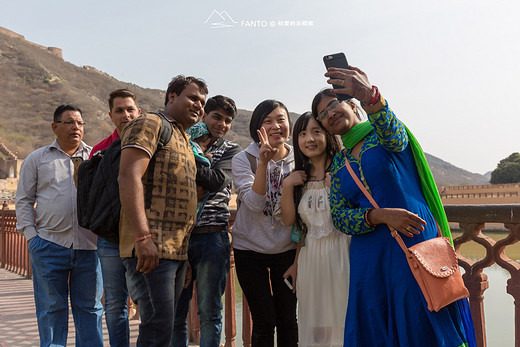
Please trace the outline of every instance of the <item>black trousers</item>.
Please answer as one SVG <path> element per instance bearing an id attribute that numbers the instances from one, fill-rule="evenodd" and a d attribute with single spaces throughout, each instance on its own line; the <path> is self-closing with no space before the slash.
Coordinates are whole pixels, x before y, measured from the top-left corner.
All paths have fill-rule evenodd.
<path id="1" fill-rule="evenodd" d="M 296 315 L 296 297 L 284 282 L 283 275 L 288 268 L 293 264 L 296 250 L 292 250 L 278 254 L 266 254 L 234 249 L 234 254 L 237 276 L 241 287 L 250 307 L 253 322 L 252 347 L 274 347 L 274 330 L 276 326 L 277 340 L 277 347 L 298 347 L 298 329 Z"/>

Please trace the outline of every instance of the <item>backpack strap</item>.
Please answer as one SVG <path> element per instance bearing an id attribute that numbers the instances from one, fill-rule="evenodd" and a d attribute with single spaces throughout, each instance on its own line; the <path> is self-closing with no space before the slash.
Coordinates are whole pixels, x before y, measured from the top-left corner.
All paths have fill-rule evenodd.
<path id="1" fill-rule="evenodd" d="M 151 205 L 153 185 L 155 164 L 156 160 L 156 153 L 166 145 L 170 140 L 173 132 L 171 122 L 161 113 L 150 112 L 159 116 L 162 122 L 161 127 L 159 140 L 156 151 L 150 160 L 148 167 L 148 171 L 146 188 L 145 197 L 145 209 L 150 209 Z"/>
<path id="2" fill-rule="evenodd" d="M 257 160 L 255 156 L 248 152 L 245 152 L 247 158 L 250 164 L 250 167 L 254 175 L 256 175 L 257 167 Z M 236 202 L 237 207 L 237 211 L 240 206 L 241 202 L 241 201 L 237 196 Z"/>
<path id="3" fill-rule="evenodd" d="M 257 165 L 257 161 L 255 156 L 248 152 L 246 152 L 246 156 L 249 162 L 250 162 L 250 166 L 253 173 L 254 174 L 256 175 Z"/>

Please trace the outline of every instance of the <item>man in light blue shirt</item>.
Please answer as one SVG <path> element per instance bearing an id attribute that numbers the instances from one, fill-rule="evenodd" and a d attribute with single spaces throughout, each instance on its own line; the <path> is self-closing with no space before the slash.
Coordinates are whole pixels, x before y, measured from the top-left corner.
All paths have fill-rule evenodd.
<path id="1" fill-rule="evenodd" d="M 68 298 L 69 292 L 76 330 L 76 346 L 103 346 L 102 327 L 102 285 L 100 265 L 96 250 L 97 237 L 91 232 L 79 226 L 77 218 L 76 203 L 76 183 L 77 169 L 80 163 L 89 157 L 91 147 L 82 142 L 84 126 L 81 110 L 75 105 L 60 105 L 55 111 L 52 129 L 57 139 L 50 145 L 39 148 L 30 154 L 24 161 L 21 167 L 16 197 L 17 230 L 26 237 L 31 258 L 36 309 L 41 346 L 65 346 L 67 341 L 68 325 Z"/>

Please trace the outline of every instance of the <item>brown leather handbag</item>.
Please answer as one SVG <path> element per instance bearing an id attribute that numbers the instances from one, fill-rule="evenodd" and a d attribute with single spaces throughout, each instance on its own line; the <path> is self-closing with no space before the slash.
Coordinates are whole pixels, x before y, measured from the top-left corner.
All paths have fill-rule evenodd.
<path id="1" fill-rule="evenodd" d="M 455 252 L 447 237 L 441 237 L 440 230 L 437 224 L 438 232 L 438 237 L 421 242 L 409 248 L 406 247 L 401 237 L 396 230 L 389 226 L 392 234 L 405 254 L 410 268 L 419 286 L 428 305 L 428 310 L 437 312 L 444 307 L 460 299 L 469 298 L 469 293 L 464 284 L 459 268 Z M 380 208 L 365 187 L 353 171 L 347 158 L 345 156 L 345 165 L 350 174 L 358 186 L 375 208 Z"/>

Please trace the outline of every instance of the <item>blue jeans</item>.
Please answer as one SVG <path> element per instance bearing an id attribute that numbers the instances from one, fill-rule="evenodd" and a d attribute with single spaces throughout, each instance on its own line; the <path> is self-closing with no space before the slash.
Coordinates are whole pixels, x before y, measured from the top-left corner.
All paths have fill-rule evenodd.
<path id="1" fill-rule="evenodd" d="M 139 326 L 139 336 L 137 342 L 137 346 L 153 347 L 158 346 L 162 347 L 169 346 L 172 338 L 176 304 L 184 286 L 185 275 L 187 266 L 187 261 L 179 261 L 164 259 L 159 259 L 159 265 L 155 270 L 147 274 L 136 271 L 137 261 L 137 257 L 131 258 L 122 258 L 124 264 L 127 270 L 126 275 L 128 288 L 132 299 L 139 307 L 141 322 Z"/>
<path id="2" fill-rule="evenodd" d="M 119 246 L 112 244 L 101 238 L 98 238 L 97 247 L 97 251 L 101 264 L 103 280 L 103 287 L 105 295 L 105 318 L 109 336 L 110 347 L 125 347 L 129 346 L 129 328 L 127 302 L 128 292 L 125 275 L 126 269 L 120 257 Z"/>
<path id="3" fill-rule="evenodd" d="M 188 253 L 193 279 L 188 288 L 184 289 L 179 300 L 176 314 L 172 347 L 184 347 L 188 346 L 187 324 L 186 320 L 193 291 L 193 281 L 196 281 L 197 293 L 198 313 L 200 320 L 200 347 L 219 347 L 222 327 L 222 296 L 225 290 L 227 277 L 230 266 L 230 243 L 227 230 L 201 234 L 191 234 Z"/>
<path id="4" fill-rule="evenodd" d="M 103 307 L 101 303 L 102 291 L 102 283 L 100 263 L 95 250 L 75 250 L 71 248 L 66 248 L 36 236 L 30 240 L 28 246 L 31 257 L 36 312 L 41 346 L 65 346 L 67 341 L 68 327 L 68 298 L 69 294 L 76 332 L 75 346 L 103 346 L 102 325 L 102 319 Z"/>

